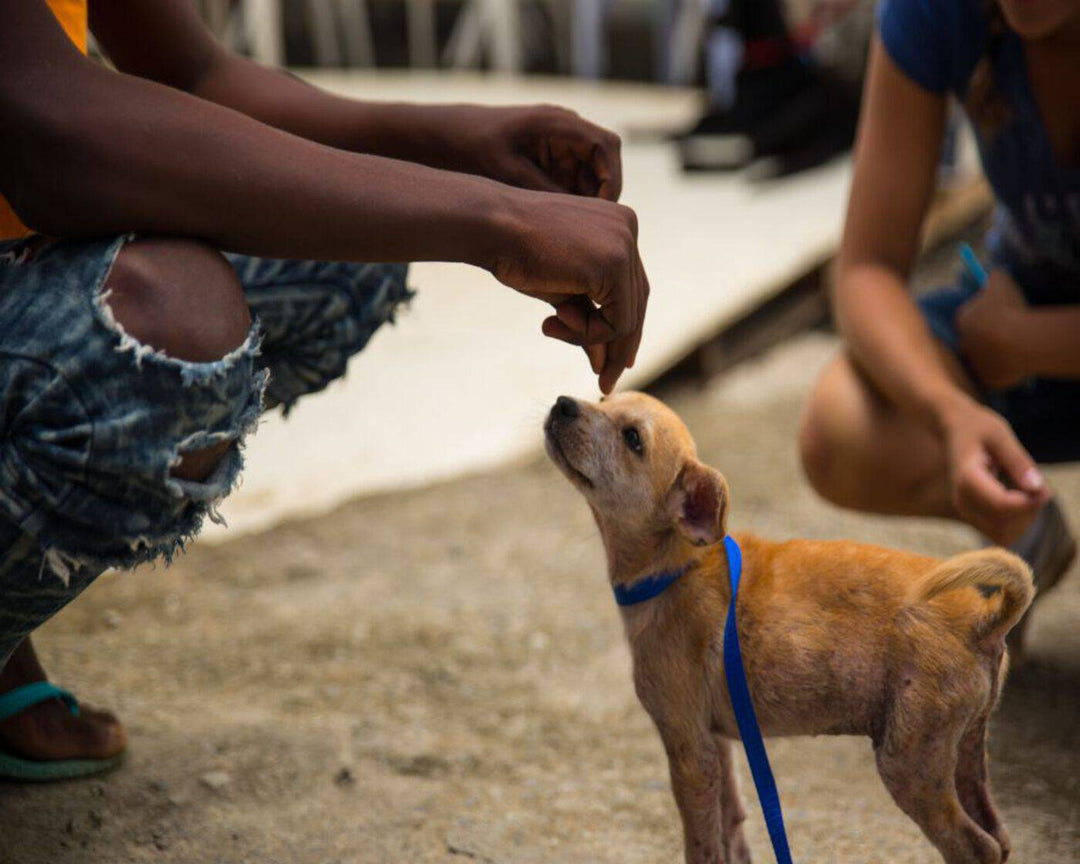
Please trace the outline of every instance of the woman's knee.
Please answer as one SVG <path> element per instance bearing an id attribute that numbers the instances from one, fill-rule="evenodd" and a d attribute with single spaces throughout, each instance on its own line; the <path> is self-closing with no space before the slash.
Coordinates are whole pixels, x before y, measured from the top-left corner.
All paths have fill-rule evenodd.
<path id="1" fill-rule="evenodd" d="M 851 382 L 843 380 L 845 376 L 854 374 L 846 358 L 840 357 L 833 361 L 818 380 L 803 409 L 798 432 L 798 444 L 800 460 L 804 473 L 813 488 L 826 499 L 838 503 L 843 496 L 843 477 L 851 475 L 850 466 L 845 464 L 848 451 L 844 445 L 845 438 L 849 440 L 856 434 L 856 430 L 844 428 L 855 425 L 848 403 Z"/>
<path id="2" fill-rule="evenodd" d="M 879 513 L 938 516 L 948 516 L 952 513 L 944 478 L 944 453 L 941 442 L 930 430 L 886 401 L 845 355 L 838 356 L 823 373 L 805 406 L 799 429 L 799 450 L 803 470 L 812 487 L 826 500 L 843 507 Z"/>
<path id="3" fill-rule="evenodd" d="M 135 239 L 120 250 L 110 271 L 106 284 L 106 302 L 114 319 L 129 337 L 141 344 L 175 359 L 193 362 L 210 362 L 220 359 L 244 343 L 251 326 L 251 318 L 241 284 L 230 264 L 218 251 L 199 241 L 175 238 Z"/>

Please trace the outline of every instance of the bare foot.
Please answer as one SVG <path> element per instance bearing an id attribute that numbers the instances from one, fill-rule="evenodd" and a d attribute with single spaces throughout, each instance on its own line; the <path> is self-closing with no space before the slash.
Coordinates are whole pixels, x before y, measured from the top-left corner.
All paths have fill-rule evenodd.
<path id="1" fill-rule="evenodd" d="M 51 699 L 30 708 L 0 723 L 0 748 L 12 755 L 35 761 L 51 761 L 77 758 L 104 759 L 117 755 L 125 749 L 127 742 L 126 730 L 112 713 L 81 706 L 79 716 L 75 717 L 59 700 Z M 0 694 L 22 685 L 47 679 L 28 637 L 16 650 L 0 674 Z"/>

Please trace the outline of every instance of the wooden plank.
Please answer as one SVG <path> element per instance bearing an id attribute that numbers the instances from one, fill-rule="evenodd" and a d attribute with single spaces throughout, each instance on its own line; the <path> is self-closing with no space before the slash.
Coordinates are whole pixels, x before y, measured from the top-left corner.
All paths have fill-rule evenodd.
<path id="1" fill-rule="evenodd" d="M 695 379 L 702 387 L 714 376 L 767 350 L 781 341 L 830 321 L 829 287 L 833 260 L 831 256 L 828 261 L 811 268 L 772 297 L 763 297 L 759 305 L 738 320 L 720 323 L 716 334 L 688 350 L 686 356 L 643 387 L 663 387 L 677 380 Z M 980 175 L 939 190 L 933 201 L 925 223 L 921 243 L 924 253 L 954 240 L 956 236 L 984 217 L 993 206 L 992 190 Z"/>

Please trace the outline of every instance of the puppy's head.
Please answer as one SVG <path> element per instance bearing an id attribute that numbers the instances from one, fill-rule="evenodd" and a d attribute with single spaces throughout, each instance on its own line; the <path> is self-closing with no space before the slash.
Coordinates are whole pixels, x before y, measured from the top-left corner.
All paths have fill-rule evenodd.
<path id="1" fill-rule="evenodd" d="M 618 540 L 640 543 L 673 530 L 695 546 L 716 543 L 724 537 L 728 495 L 727 483 L 719 472 L 698 462 L 695 444 L 681 420 L 660 401 L 641 393 L 626 392 L 592 403 L 559 396 L 544 425 L 547 454 L 586 498 L 606 535 Z"/>

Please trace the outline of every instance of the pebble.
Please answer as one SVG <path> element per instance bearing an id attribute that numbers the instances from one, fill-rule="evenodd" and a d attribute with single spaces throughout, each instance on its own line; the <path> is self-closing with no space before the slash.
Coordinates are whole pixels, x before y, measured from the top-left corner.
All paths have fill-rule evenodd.
<path id="1" fill-rule="evenodd" d="M 230 784 L 231 780 L 231 776 L 225 771 L 212 771 L 200 776 L 199 782 L 208 788 L 214 791 L 220 791 Z"/>
<path id="2" fill-rule="evenodd" d="M 341 768 L 336 774 L 334 778 L 335 784 L 341 787 L 349 787 L 355 784 L 355 779 L 350 769 L 346 766 Z"/>

